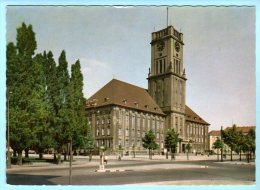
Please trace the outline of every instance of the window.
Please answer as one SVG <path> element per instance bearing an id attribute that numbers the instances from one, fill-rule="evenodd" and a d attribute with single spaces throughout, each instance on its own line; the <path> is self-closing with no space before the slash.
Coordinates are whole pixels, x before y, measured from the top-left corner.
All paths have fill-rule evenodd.
<path id="1" fill-rule="evenodd" d="M 159 60 L 160 64 L 159 68 L 160 66 L 160 73 L 162 73 L 162 60 Z"/>
<path id="2" fill-rule="evenodd" d="M 125 122 L 126 126 L 129 126 L 129 115 L 126 115 Z"/>
<path id="3" fill-rule="evenodd" d="M 110 124 L 111 120 L 109 119 L 108 118 L 107 123 Z"/>
<path id="4" fill-rule="evenodd" d="M 128 138 L 125 142 L 125 146 L 128 147 L 129 145 L 129 143 Z"/>
<path id="5" fill-rule="evenodd" d="M 135 129 L 132 129 L 132 135 L 134 138 L 135 134 Z"/>
<path id="6" fill-rule="evenodd" d="M 155 120 L 153 118 L 152 123 L 152 130 L 155 131 Z"/>
<path id="7" fill-rule="evenodd" d="M 163 72 L 165 72 L 166 71 L 165 60 L 164 58 L 163 60 Z"/>
<path id="8" fill-rule="evenodd" d="M 121 136 L 122 132 L 122 131 L 119 127 L 118 132 L 118 136 Z"/>
<path id="9" fill-rule="evenodd" d="M 101 122 L 101 124 L 104 124 L 104 119 L 102 119 Z"/>
<path id="10" fill-rule="evenodd" d="M 135 118 L 136 117 L 132 116 L 132 127 L 135 127 Z"/>
<path id="11" fill-rule="evenodd" d="M 108 127 L 107 130 L 107 135 L 110 135 L 110 127 Z"/>
<path id="12" fill-rule="evenodd" d="M 157 135 L 156 136 L 158 140 L 160 137 L 160 135 L 157 131 Z"/>
<path id="13" fill-rule="evenodd" d="M 105 131 L 103 127 L 101 132 L 102 134 L 103 137 L 105 135 Z"/>
<path id="14" fill-rule="evenodd" d="M 124 135 L 129 136 L 129 129 L 127 128 L 125 132 L 126 134 Z"/>
<path id="15" fill-rule="evenodd" d="M 178 125 L 178 117 L 175 117 L 175 124 L 177 128 Z"/>
<path id="16" fill-rule="evenodd" d="M 140 129 L 140 117 L 138 117 L 137 120 L 137 128 Z"/>
<path id="17" fill-rule="evenodd" d="M 97 137 L 98 136 L 100 135 L 99 128 L 97 128 L 96 133 Z"/>

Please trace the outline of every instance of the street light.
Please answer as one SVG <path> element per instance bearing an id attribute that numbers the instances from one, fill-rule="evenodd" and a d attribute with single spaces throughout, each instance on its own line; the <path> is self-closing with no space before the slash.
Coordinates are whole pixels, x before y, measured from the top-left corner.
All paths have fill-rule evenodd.
<path id="1" fill-rule="evenodd" d="M 221 162 L 223 162 L 223 139 L 222 135 L 223 131 L 223 126 L 221 126 L 221 144 L 222 142 L 221 151 Z"/>
<path id="2" fill-rule="evenodd" d="M 11 95 L 11 91 L 10 93 L 7 87 L 7 105 L 8 103 L 7 108 L 7 112 L 8 110 L 7 117 L 8 117 L 7 120 L 7 149 L 8 147 L 7 154 L 7 169 L 10 169 L 11 167 L 11 162 L 10 147 L 10 128 L 9 124 L 10 126 L 9 115 L 10 115 L 9 112 L 10 112 L 9 109 L 9 92 Z"/>

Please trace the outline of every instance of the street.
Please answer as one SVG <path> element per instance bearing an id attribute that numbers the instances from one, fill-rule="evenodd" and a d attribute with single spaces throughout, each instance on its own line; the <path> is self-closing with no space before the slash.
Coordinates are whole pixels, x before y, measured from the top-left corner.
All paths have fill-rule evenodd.
<path id="1" fill-rule="evenodd" d="M 223 184 L 240 185 L 254 184 L 255 178 L 255 165 L 239 164 L 232 164 L 216 162 L 216 160 L 192 160 L 188 161 L 182 160 L 177 161 L 163 160 L 121 160 L 123 161 L 112 160 L 105 166 L 106 172 L 95 172 L 98 167 L 98 158 L 90 163 L 81 165 L 74 164 L 72 174 L 72 184 L 77 185 L 111 185 L 142 184 L 146 185 L 153 184 L 169 184 L 190 185 L 194 184 L 219 185 Z M 16 169 L 7 171 L 7 183 L 17 185 L 53 185 L 58 184 L 65 185 L 69 185 L 69 173 L 68 166 L 61 166 L 53 165 L 55 166 L 41 167 Z"/>

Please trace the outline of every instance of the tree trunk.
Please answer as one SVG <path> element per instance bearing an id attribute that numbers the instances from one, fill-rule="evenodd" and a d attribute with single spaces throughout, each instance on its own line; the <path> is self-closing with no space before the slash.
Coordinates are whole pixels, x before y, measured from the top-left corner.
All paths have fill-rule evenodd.
<path id="1" fill-rule="evenodd" d="M 39 159 L 43 159 L 43 153 L 41 151 L 39 154 Z"/>
<path id="2" fill-rule="evenodd" d="M 17 157 L 17 150 L 13 150 L 13 157 Z"/>
<path id="3" fill-rule="evenodd" d="M 67 160 L 67 155 L 65 151 L 64 156 L 64 161 Z"/>
<path id="4" fill-rule="evenodd" d="M 189 151 L 187 151 L 187 160 L 189 160 Z"/>
<path id="5" fill-rule="evenodd" d="M 57 164 L 60 164 L 61 162 L 61 155 L 62 154 L 58 153 L 57 158 Z"/>
<path id="6" fill-rule="evenodd" d="M 233 154 L 233 149 L 231 147 L 231 161 L 233 161 L 233 156 L 232 158 Z"/>
<path id="7" fill-rule="evenodd" d="M 57 160 L 56 153 L 55 151 L 54 153 L 54 161 L 56 161 Z"/>
<path id="8" fill-rule="evenodd" d="M 29 158 L 29 148 L 26 148 L 25 151 L 25 158 Z"/>
<path id="9" fill-rule="evenodd" d="M 18 155 L 17 160 L 17 165 L 21 166 L 22 164 L 22 151 L 17 151 Z"/>
<path id="10" fill-rule="evenodd" d="M 217 159 L 219 162 L 219 149 L 217 149 Z"/>
<path id="11" fill-rule="evenodd" d="M 91 162 L 92 158 L 92 151 L 90 149 L 89 156 L 89 162 Z"/>
<path id="12" fill-rule="evenodd" d="M 239 153 L 240 156 L 239 159 L 241 162 L 241 154 L 242 152 L 240 148 Z"/>

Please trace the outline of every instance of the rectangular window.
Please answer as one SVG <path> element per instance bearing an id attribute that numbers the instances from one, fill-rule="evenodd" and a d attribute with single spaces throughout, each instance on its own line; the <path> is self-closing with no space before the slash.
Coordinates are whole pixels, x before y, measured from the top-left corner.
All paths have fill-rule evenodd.
<path id="1" fill-rule="evenodd" d="M 103 127 L 102 129 L 102 133 L 101 131 L 103 137 L 105 135 L 105 131 Z"/>
<path id="2" fill-rule="evenodd" d="M 135 118 L 136 117 L 132 116 L 132 127 L 135 127 Z"/>
<path id="3" fill-rule="evenodd" d="M 110 128 L 107 128 L 107 135 L 111 136 L 110 135 Z"/>
<path id="4" fill-rule="evenodd" d="M 159 60 L 160 64 L 160 73 L 162 73 L 162 60 Z"/>
<path id="5" fill-rule="evenodd" d="M 125 122 L 126 126 L 129 126 L 129 117 L 130 116 L 126 115 Z"/>
<path id="6" fill-rule="evenodd" d="M 122 131 L 119 127 L 118 132 L 118 136 L 121 136 L 122 132 Z"/>
<path id="7" fill-rule="evenodd" d="M 140 117 L 138 117 L 137 120 L 137 128 L 140 129 Z"/>
<path id="8" fill-rule="evenodd" d="M 99 135 L 99 129 L 97 127 L 96 134 L 98 137 Z"/>
<path id="9" fill-rule="evenodd" d="M 126 136 L 129 136 L 129 129 L 127 128 L 125 132 L 126 132 Z"/>

